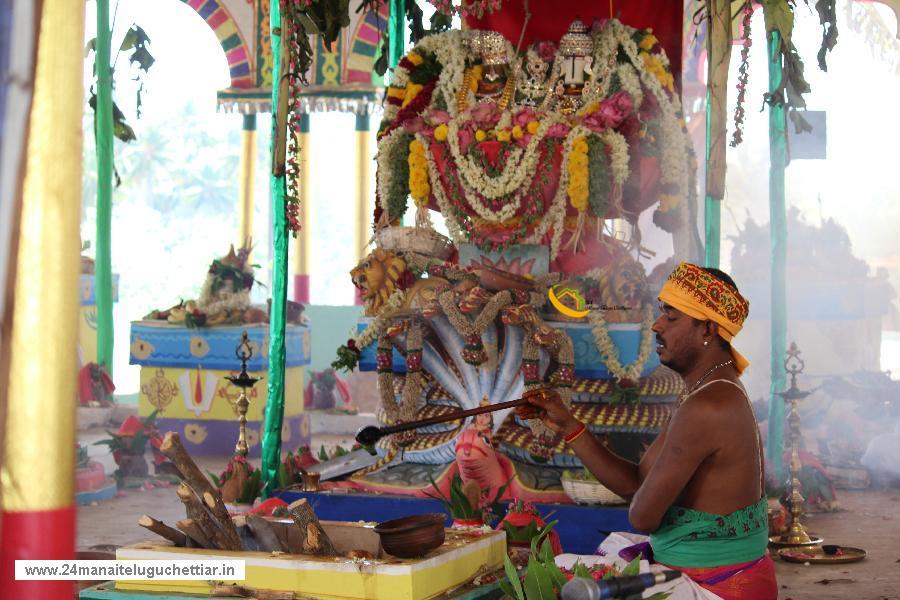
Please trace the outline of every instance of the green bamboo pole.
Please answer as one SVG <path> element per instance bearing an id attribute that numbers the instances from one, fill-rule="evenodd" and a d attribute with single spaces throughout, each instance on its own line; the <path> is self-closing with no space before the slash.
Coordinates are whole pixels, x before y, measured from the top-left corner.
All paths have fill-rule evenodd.
<path id="1" fill-rule="evenodd" d="M 786 312 L 786 280 L 787 234 L 785 200 L 786 136 L 785 110 L 783 105 L 774 103 L 769 106 L 769 137 L 770 159 L 769 185 L 771 260 L 771 342 L 770 357 L 771 379 L 768 426 L 768 455 L 779 481 L 785 475 L 783 457 L 785 405 L 783 399 L 776 394 L 786 389 L 786 376 L 783 362 L 785 357 L 787 317 Z M 780 51 L 780 32 L 772 31 L 768 47 L 769 92 L 779 89 L 782 79 L 782 61 Z"/>
<path id="2" fill-rule="evenodd" d="M 705 193 L 704 210 L 704 266 L 714 268 L 719 268 L 720 260 L 721 220 L 721 200 L 713 197 L 709 193 Z M 710 161 L 712 141 L 712 125 L 713 121 L 712 108 L 709 89 L 707 90 L 706 99 L 706 145 L 705 152 L 707 180 L 709 181 L 708 173 L 710 168 Z"/>
<path id="3" fill-rule="evenodd" d="M 708 12 L 707 25 L 707 63 L 706 124 L 704 222 L 704 263 L 706 267 L 718 268 L 720 264 L 721 226 L 721 204 L 725 194 L 728 73 L 732 43 L 730 0 L 708 0 L 706 4 Z"/>
<path id="4" fill-rule="evenodd" d="M 95 123 L 95 133 L 97 160 L 97 179 L 95 261 L 95 284 L 97 336 L 97 361 L 113 374 L 113 314 L 111 251 L 111 216 L 113 153 L 112 74 L 110 65 L 111 35 L 109 20 L 109 0 L 97 0 L 96 70 L 97 76 Z"/>
<path id="5" fill-rule="evenodd" d="M 388 55 L 388 66 L 392 71 L 403 56 L 405 47 L 405 13 L 403 0 L 391 0 L 389 8 L 388 33 L 389 54 Z"/>
<path id="6" fill-rule="evenodd" d="M 281 458 L 281 436 L 284 408 L 285 332 L 287 282 L 288 240 L 285 207 L 285 178 L 283 169 L 273 168 L 285 158 L 279 155 L 284 149 L 278 142 L 286 133 L 283 120 L 278 118 L 279 96 L 286 91 L 281 80 L 282 24 L 279 2 L 274 1 L 270 3 L 271 46 L 273 59 L 272 92 L 272 124 L 271 149 L 273 172 L 270 178 L 273 216 L 273 269 L 268 376 L 268 396 L 265 415 L 265 427 L 262 439 L 262 478 L 265 483 L 262 497 L 269 498 L 276 489 Z"/>

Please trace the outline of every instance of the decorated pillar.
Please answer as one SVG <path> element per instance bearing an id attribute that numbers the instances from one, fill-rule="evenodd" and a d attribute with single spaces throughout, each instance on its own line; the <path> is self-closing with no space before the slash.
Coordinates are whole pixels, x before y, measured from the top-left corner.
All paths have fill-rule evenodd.
<path id="1" fill-rule="evenodd" d="M 370 146 L 370 116 L 366 113 L 356 115 L 357 163 L 357 189 L 356 234 L 357 258 L 361 260 L 367 253 L 366 249 L 370 238 L 372 229 L 370 222 L 374 209 L 372 200 L 370 176 L 371 157 Z M 362 297 L 354 289 L 354 296 L 357 306 L 362 304 Z"/>
<path id="2" fill-rule="evenodd" d="M 72 598 L 72 581 L 27 581 L 14 579 L 15 559 L 68 560 L 74 556 L 75 534 L 74 474 L 76 366 L 73 354 L 77 338 L 78 314 L 79 238 L 82 145 L 84 0 L 42 0 L 33 9 L 38 39 L 19 217 L 17 222 L 18 244 L 10 252 L 11 267 L 5 288 L 11 300 L 3 315 L 2 371 L 0 375 L 0 402 L 5 402 L 5 430 L 0 435 L 3 444 L 0 465 L 0 578 L 4 585 L 3 598 Z M 13 2 L 14 11 L 27 2 Z"/>
<path id="3" fill-rule="evenodd" d="M 240 173 L 239 192 L 239 243 L 243 245 L 253 237 L 254 193 L 254 184 L 257 118 L 255 113 L 243 115 L 241 139 Z"/>
<path id="4" fill-rule="evenodd" d="M 310 156 L 310 113 L 301 113 L 298 140 L 300 151 L 300 169 L 299 184 L 300 188 L 297 192 L 300 200 L 300 221 L 302 226 L 293 241 L 294 265 L 293 279 L 294 301 L 306 304 L 310 302 L 311 249 L 312 227 L 311 213 Z"/>
<path id="5" fill-rule="evenodd" d="M 111 35 L 109 17 L 109 0 L 97 0 L 97 29 L 95 62 L 97 74 L 95 126 L 96 135 L 97 175 L 95 261 L 96 301 L 97 360 L 112 376 L 113 370 L 113 288 L 111 258 L 111 214 L 113 161 L 112 69 L 110 65 Z"/>
<path id="6" fill-rule="evenodd" d="M 730 0 L 712 0 L 707 3 L 708 16 L 707 25 L 708 76 L 706 102 L 706 177 L 704 211 L 705 245 L 705 266 L 718 268 L 720 263 L 721 222 L 721 203 L 724 196 L 726 168 L 727 92 L 728 69 L 730 62 L 732 36 Z"/>
<path id="7" fill-rule="evenodd" d="M 783 362 L 787 348 L 786 335 L 787 320 L 786 309 L 786 278 L 787 234 L 785 200 L 785 172 L 787 156 L 786 145 L 786 125 L 784 104 L 769 103 L 769 136 L 770 158 L 769 188 L 771 252 L 771 345 L 770 356 L 771 384 L 770 388 L 767 449 L 769 458 L 780 481 L 785 473 L 783 462 L 783 444 L 785 409 L 783 398 L 777 394 L 786 388 L 786 376 Z M 783 74 L 779 32 L 772 31 L 768 45 L 769 92 L 780 89 Z"/>
<path id="8" fill-rule="evenodd" d="M 285 28 L 290 23 L 281 17 L 280 2 L 271 2 L 270 9 L 271 42 L 273 61 L 272 81 L 280 84 L 272 86 L 272 107 L 273 111 L 271 153 L 272 167 L 270 181 L 273 216 L 273 256 L 272 299 L 270 315 L 268 386 L 268 396 L 264 430 L 262 437 L 262 478 L 265 484 L 262 496 L 267 499 L 275 490 L 278 483 L 278 473 L 281 462 L 281 434 L 284 412 L 285 328 L 286 311 L 288 236 L 286 211 L 285 142 L 289 94 L 287 76 L 283 80 L 280 75 L 288 70 L 288 42 L 282 45 L 283 35 L 289 41 Z"/>

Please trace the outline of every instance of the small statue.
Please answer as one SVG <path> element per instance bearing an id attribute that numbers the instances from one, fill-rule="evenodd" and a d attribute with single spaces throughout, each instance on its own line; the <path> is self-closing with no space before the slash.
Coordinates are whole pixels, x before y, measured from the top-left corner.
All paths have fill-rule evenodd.
<path id="1" fill-rule="evenodd" d="M 585 85 L 585 75 L 591 76 L 593 60 L 593 41 L 586 26 L 577 18 L 570 26 L 567 32 L 560 40 L 558 53 L 560 57 L 561 80 L 557 84 L 555 93 L 559 100 L 557 109 L 564 114 L 574 112 L 581 105 L 581 98 Z"/>
<path id="2" fill-rule="evenodd" d="M 591 68 L 593 60 L 593 40 L 587 32 L 587 27 L 577 18 L 570 26 L 567 32 L 561 39 L 559 45 L 559 52 L 562 58 L 562 72 L 563 82 L 568 94 L 572 90 L 580 90 L 585 84 L 585 74 L 589 75 L 593 74 Z"/>
<path id="3" fill-rule="evenodd" d="M 515 88 L 515 78 L 509 71 L 509 62 L 507 52 L 507 43 L 502 34 L 493 31 L 471 30 L 465 38 L 464 44 L 468 51 L 470 61 L 478 64 L 467 69 L 465 79 L 459 97 L 460 110 L 464 110 L 469 104 L 469 97 L 473 96 L 474 102 L 493 101 L 499 105 L 501 110 L 505 109 L 513 99 Z"/>

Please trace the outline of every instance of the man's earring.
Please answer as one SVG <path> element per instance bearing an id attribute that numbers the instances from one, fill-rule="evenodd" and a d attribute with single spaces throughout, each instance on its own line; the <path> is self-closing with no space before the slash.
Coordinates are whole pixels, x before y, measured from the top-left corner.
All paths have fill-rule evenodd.
<path id="1" fill-rule="evenodd" d="M 703 344 L 704 346 L 708 346 L 709 342 L 708 340 L 704 341 Z"/>

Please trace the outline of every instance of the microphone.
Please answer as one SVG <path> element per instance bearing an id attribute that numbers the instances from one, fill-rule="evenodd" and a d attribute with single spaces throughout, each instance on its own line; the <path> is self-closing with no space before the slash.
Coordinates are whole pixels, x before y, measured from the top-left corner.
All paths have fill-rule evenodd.
<path id="1" fill-rule="evenodd" d="M 576 577 L 569 581 L 562 589 L 562 600 L 599 600 L 630 597 L 656 585 L 680 577 L 682 573 L 676 570 L 667 570 L 657 574 L 649 573 L 632 576 L 619 577 L 598 581 L 592 579 Z"/>

